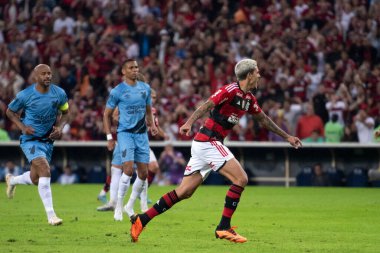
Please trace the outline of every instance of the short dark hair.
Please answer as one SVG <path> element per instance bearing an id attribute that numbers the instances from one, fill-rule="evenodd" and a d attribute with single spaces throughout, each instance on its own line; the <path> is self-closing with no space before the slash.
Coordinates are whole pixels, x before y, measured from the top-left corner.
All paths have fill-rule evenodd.
<path id="1" fill-rule="evenodd" d="M 131 58 L 126 59 L 124 62 L 123 62 L 121 66 L 123 67 L 121 68 L 124 68 L 126 64 L 130 62 L 136 61 L 138 60 Z"/>

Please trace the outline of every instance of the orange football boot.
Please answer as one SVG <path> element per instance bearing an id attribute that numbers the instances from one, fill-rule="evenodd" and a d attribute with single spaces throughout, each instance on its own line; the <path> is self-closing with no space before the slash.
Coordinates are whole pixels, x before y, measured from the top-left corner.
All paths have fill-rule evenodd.
<path id="1" fill-rule="evenodd" d="M 243 243 L 247 242 L 247 238 L 244 237 L 235 232 L 235 229 L 238 227 L 231 227 L 230 229 L 224 230 L 218 230 L 218 227 L 215 231 L 215 234 L 216 238 L 229 240 L 231 242 L 239 243 Z"/>
<path id="2" fill-rule="evenodd" d="M 131 224 L 132 223 L 130 231 L 131 239 L 132 242 L 138 242 L 138 238 L 141 233 L 142 232 L 144 228 L 141 222 L 140 217 L 136 214 L 130 217 Z"/>

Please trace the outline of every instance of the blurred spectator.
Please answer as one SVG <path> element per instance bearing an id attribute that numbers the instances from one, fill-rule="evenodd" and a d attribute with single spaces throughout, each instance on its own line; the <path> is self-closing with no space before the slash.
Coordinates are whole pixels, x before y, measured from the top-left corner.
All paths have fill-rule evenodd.
<path id="1" fill-rule="evenodd" d="M 65 185 L 77 183 L 79 182 L 79 178 L 77 174 L 73 172 L 70 166 L 68 165 L 63 168 L 63 172 L 58 178 L 57 182 L 60 184 Z"/>
<path id="2" fill-rule="evenodd" d="M 380 125 L 374 129 L 374 141 L 378 143 L 380 142 Z"/>
<path id="3" fill-rule="evenodd" d="M 8 133 L 5 129 L 5 127 L 4 120 L 0 119 L 0 142 L 9 141 L 10 141 L 10 138 Z"/>
<path id="4" fill-rule="evenodd" d="M 321 137 L 319 130 L 313 130 L 310 136 L 304 139 L 302 139 L 302 142 L 307 143 L 323 143 L 324 141 L 324 139 L 322 135 Z"/>
<path id="5" fill-rule="evenodd" d="M 73 35 L 74 33 L 74 29 L 76 26 L 74 19 L 69 16 L 66 15 L 66 12 L 59 7 L 55 7 L 55 11 L 58 17 L 54 22 L 53 29 L 54 33 L 64 33 L 68 35 Z"/>
<path id="6" fill-rule="evenodd" d="M 0 182 L 6 181 L 5 180 L 5 176 L 8 174 L 12 174 L 13 176 L 17 176 L 22 174 L 23 173 L 22 169 L 18 166 L 12 161 L 7 161 L 4 167 L 2 169 L 0 166 Z"/>
<path id="7" fill-rule="evenodd" d="M 359 141 L 358 138 L 357 130 L 354 123 L 349 123 L 351 124 L 346 124 L 346 126 L 344 128 L 344 133 L 343 137 L 342 142 L 357 142 Z"/>
<path id="8" fill-rule="evenodd" d="M 277 114 L 274 118 L 274 121 L 280 128 L 289 133 L 289 129 L 290 129 L 289 125 L 287 121 L 284 117 L 284 113 L 283 110 L 279 110 L 278 109 Z M 274 132 L 270 132 L 269 131 L 268 136 L 269 141 L 278 142 L 283 142 L 284 140 L 283 138 L 278 135 L 273 133 Z"/>
<path id="9" fill-rule="evenodd" d="M 326 104 L 328 101 L 326 94 L 326 90 L 325 86 L 321 85 L 317 87 L 319 88 L 318 89 L 317 91 L 314 95 L 312 99 L 314 110 L 316 115 L 318 115 L 322 120 L 324 124 L 329 120 L 329 114 L 326 108 Z"/>
<path id="10" fill-rule="evenodd" d="M 292 101 L 292 100 L 287 99 L 289 100 L 285 100 L 283 105 L 284 115 L 284 119 L 288 122 L 289 126 L 289 133 L 295 135 L 295 131 L 298 119 L 302 111 L 302 106 L 301 101 L 293 102 Z"/>
<path id="11" fill-rule="evenodd" d="M 354 118 L 355 125 L 357 130 L 357 135 L 360 143 L 372 143 L 374 139 L 373 132 L 374 134 L 374 125 L 375 123 L 373 118 L 369 116 L 365 110 L 361 109 Z"/>
<path id="12" fill-rule="evenodd" d="M 313 167 L 312 186 L 328 186 L 330 185 L 328 175 L 323 171 L 322 164 L 318 163 L 313 166 Z"/>
<path id="13" fill-rule="evenodd" d="M 324 129 L 325 129 L 325 142 L 332 143 L 337 143 L 341 142 L 344 135 L 344 126 L 340 123 L 338 121 L 338 115 L 336 114 L 332 114 L 331 116 L 331 120 L 327 122 Z"/>
<path id="14" fill-rule="evenodd" d="M 297 124 L 296 130 L 296 134 L 300 139 L 304 139 L 311 136 L 313 132 L 317 131 L 318 135 L 323 137 L 324 135 L 324 126 L 322 121 L 321 118 L 314 113 L 313 105 L 310 103 L 306 103 L 304 107 L 304 114 L 299 117 Z"/>
<path id="15" fill-rule="evenodd" d="M 344 101 L 343 102 L 337 94 L 331 94 L 330 99 L 326 104 L 326 108 L 329 114 L 329 118 L 332 119 L 332 116 L 333 114 L 338 116 L 338 123 L 341 123 L 339 124 L 344 125 L 344 118 L 343 116 L 346 109 L 346 105 Z"/>
<path id="16" fill-rule="evenodd" d="M 158 162 L 163 173 L 164 180 L 165 181 L 158 184 L 178 184 L 181 182 L 186 164 L 186 162 L 184 158 L 182 153 L 174 149 L 172 145 L 168 143 L 165 147 L 159 158 Z"/>

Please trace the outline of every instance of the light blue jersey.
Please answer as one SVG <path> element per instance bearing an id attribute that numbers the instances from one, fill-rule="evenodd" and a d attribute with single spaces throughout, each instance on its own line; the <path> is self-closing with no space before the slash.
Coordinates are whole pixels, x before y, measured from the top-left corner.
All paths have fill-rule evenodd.
<path id="1" fill-rule="evenodd" d="M 106 107 L 108 108 L 115 109 L 117 106 L 119 110 L 119 119 L 117 132 L 142 133 L 147 131 L 145 119 L 146 113 L 146 107 L 147 105 L 151 106 L 151 94 L 149 85 L 141 81 L 137 81 L 135 85 L 131 86 L 123 82 L 119 84 L 111 90 L 110 95 L 108 99 Z"/>
<path id="2" fill-rule="evenodd" d="M 106 107 L 113 109 L 118 107 L 119 111 L 119 117 L 117 133 L 118 148 L 119 150 L 115 152 L 118 153 L 122 163 L 129 161 L 132 161 L 145 163 L 149 163 L 149 143 L 146 124 L 146 106 L 151 106 L 151 97 L 150 86 L 143 82 L 137 81 L 135 85 L 131 86 L 123 82 L 118 85 L 113 89 L 111 91 Z"/>
<path id="3" fill-rule="evenodd" d="M 8 106 L 9 109 L 14 112 L 18 112 L 22 110 L 21 120 L 24 125 L 32 127 L 35 131 L 33 135 L 26 135 L 22 134 L 20 138 L 21 143 L 31 140 L 42 140 L 47 139 L 48 135 L 49 135 L 56 120 L 60 107 L 64 106 L 67 102 L 67 95 L 63 89 L 51 83 L 48 93 L 41 93 L 36 90 L 36 84 L 32 84 L 32 85 L 18 93 L 15 98 Z"/>

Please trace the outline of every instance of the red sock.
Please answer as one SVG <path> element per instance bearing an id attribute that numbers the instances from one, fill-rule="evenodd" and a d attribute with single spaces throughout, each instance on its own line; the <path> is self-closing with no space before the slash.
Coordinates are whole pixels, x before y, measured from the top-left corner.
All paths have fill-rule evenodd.
<path id="1" fill-rule="evenodd" d="M 174 189 L 173 191 L 169 192 L 161 197 L 159 201 L 151 208 L 146 212 L 144 214 L 140 215 L 141 221 L 144 227 L 151 219 L 152 219 L 156 216 L 166 211 L 172 207 L 172 206 L 180 201 Z"/>
<path id="2" fill-rule="evenodd" d="M 240 199 L 240 197 L 244 189 L 245 188 L 233 184 L 229 189 L 226 194 L 225 203 L 223 211 L 221 220 L 219 225 L 218 228 L 223 229 L 228 229 L 231 227 L 230 224 L 231 218 L 237 207 Z"/>
<path id="3" fill-rule="evenodd" d="M 156 173 L 152 172 L 148 170 L 148 178 L 147 176 L 148 180 L 148 186 L 150 186 L 153 181 L 155 177 Z"/>
<path id="4" fill-rule="evenodd" d="M 104 185 L 103 190 L 106 192 L 108 192 L 110 188 L 111 176 L 107 175 L 106 181 Z"/>

